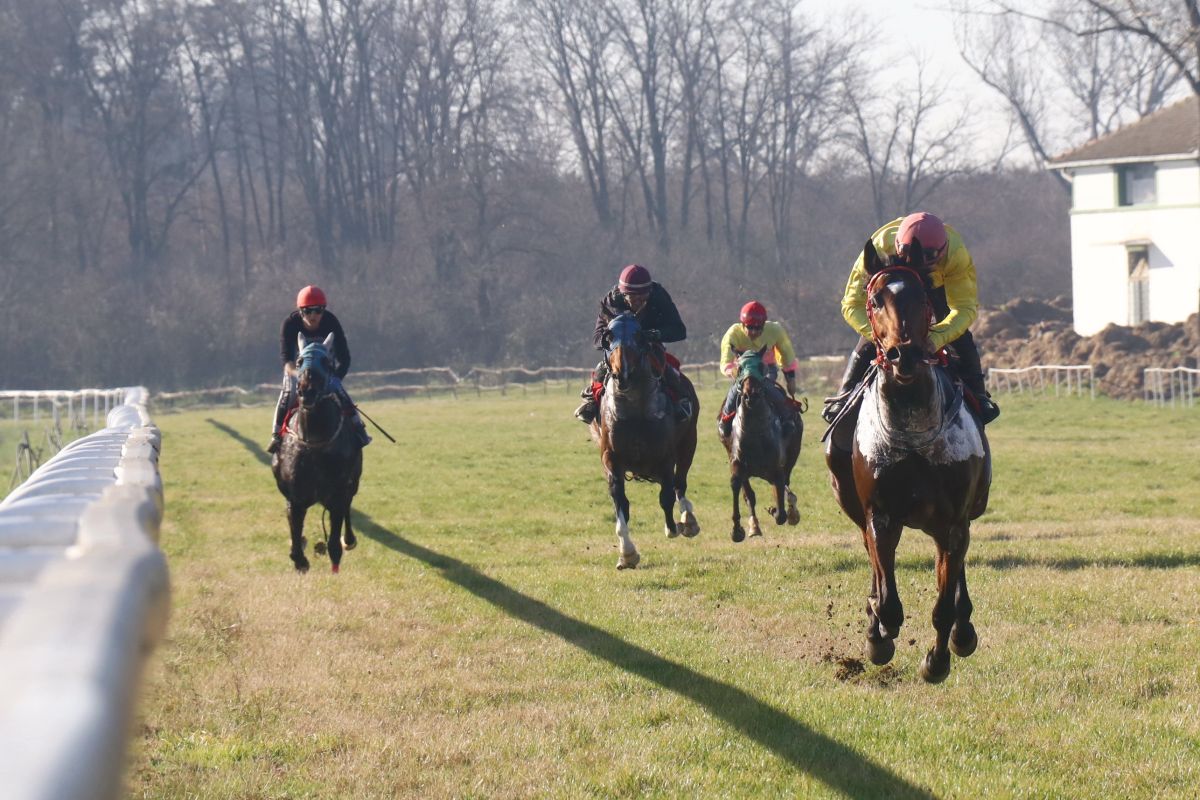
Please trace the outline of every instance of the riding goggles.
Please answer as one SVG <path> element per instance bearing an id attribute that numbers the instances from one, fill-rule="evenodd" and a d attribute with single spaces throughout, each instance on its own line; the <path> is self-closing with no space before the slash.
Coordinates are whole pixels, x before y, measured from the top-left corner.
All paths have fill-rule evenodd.
<path id="1" fill-rule="evenodd" d="M 325 306 L 306 306 L 299 309 L 303 315 L 323 314 L 325 310 Z"/>

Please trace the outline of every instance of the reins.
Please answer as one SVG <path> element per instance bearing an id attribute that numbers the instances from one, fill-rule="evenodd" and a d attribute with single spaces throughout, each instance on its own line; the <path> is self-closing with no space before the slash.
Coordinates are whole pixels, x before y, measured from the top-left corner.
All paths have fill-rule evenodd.
<path id="1" fill-rule="evenodd" d="M 915 270 L 910 267 L 899 265 L 894 265 L 883 269 L 873 275 L 867 283 L 865 289 L 866 300 L 865 305 L 876 353 L 873 363 L 885 372 L 891 372 L 891 363 L 887 360 L 885 351 L 879 338 L 875 333 L 874 316 L 874 307 L 870 300 L 877 282 L 885 275 L 898 272 L 906 272 L 915 277 L 922 288 L 925 302 L 927 321 L 930 327 L 935 321 L 935 311 L 928 295 L 924 293 L 924 278 Z M 932 358 L 926 359 L 927 363 L 940 363 L 945 364 L 945 354 L 940 352 Z"/>

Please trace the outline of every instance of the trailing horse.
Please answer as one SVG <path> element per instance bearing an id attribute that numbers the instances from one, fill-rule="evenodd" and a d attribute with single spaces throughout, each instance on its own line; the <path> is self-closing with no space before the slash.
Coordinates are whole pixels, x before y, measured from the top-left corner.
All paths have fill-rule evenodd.
<path id="1" fill-rule="evenodd" d="M 982 425 L 963 402 L 962 387 L 954 382 L 929 351 L 928 335 L 933 313 L 920 275 L 923 265 L 919 242 L 910 247 L 915 263 L 884 265 L 870 240 L 863 253 L 870 280 L 867 286 L 868 313 L 877 352 L 875 364 L 862 389 L 861 407 L 834 423 L 825 452 L 835 495 L 844 512 L 860 527 L 873 572 L 868 605 L 867 654 L 875 665 L 890 662 L 904 616 L 895 578 L 895 552 L 904 527 L 920 529 L 932 537 L 937 547 L 936 571 L 938 592 L 932 615 L 937 638 L 919 666 L 922 678 L 932 684 L 943 680 L 950 671 L 950 651 L 963 658 L 975 651 L 978 640 L 971 618 L 973 608 L 968 592 L 965 565 L 970 536 L 970 522 L 986 510 L 991 477 L 990 447 Z"/>
<path id="2" fill-rule="evenodd" d="M 272 470 L 279 489 L 286 499 L 291 539 L 291 558 L 298 572 L 308 571 L 309 562 L 304 553 L 306 541 L 303 535 L 304 520 L 309 507 L 319 502 L 328 510 L 331 530 L 327 546 L 333 572 L 338 572 L 343 551 L 353 549 L 357 542 L 350 521 L 351 503 L 357 491 L 362 469 L 362 444 L 350 421 L 353 411 L 333 388 L 330 350 L 333 344 L 333 333 L 320 343 L 306 343 L 301 333 L 299 344 L 298 406 L 288 419 L 282 443 L 272 460 Z M 313 549 L 319 555 L 326 543 L 320 541 Z"/>
<path id="3" fill-rule="evenodd" d="M 751 477 L 764 479 L 774 487 L 775 506 L 769 509 L 777 524 L 798 524 L 800 518 L 795 495 L 789 488 L 791 473 L 800 453 L 803 435 L 803 424 L 799 414 L 795 415 L 795 424 L 785 437 L 783 423 L 767 392 L 778 391 L 764 370 L 763 350 L 749 350 L 739 357 L 736 381 L 740 383 L 739 399 L 728 437 L 720 437 L 729 457 L 733 503 L 731 539 L 739 543 L 747 537 L 741 522 L 739 492 L 743 493 L 750 509 L 749 522 L 750 536 L 762 535 L 755 509 L 756 497 L 750 482 Z"/>
<path id="4" fill-rule="evenodd" d="M 680 382 L 692 404 L 693 412 L 685 422 L 678 422 L 672 412 L 672 405 L 662 385 L 662 371 L 672 368 L 666 361 L 664 351 L 647 340 L 635 316 L 627 313 L 616 316 L 609 324 L 605 354 L 609 370 L 600 404 L 600 412 L 591 426 L 592 434 L 600 449 L 602 462 L 616 516 L 616 531 L 621 545 L 617 569 L 633 568 L 640 562 L 640 556 L 629 534 L 629 503 L 625 490 L 626 477 L 660 483 L 659 502 L 664 514 L 666 535 L 694 537 L 700 530 L 692 504 L 686 497 L 687 477 L 696 449 L 699 403 L 690 381 L 681 374 Z M 681 510 L 678 525 L 674 518 L 674 506 L 677 500 Z"/>

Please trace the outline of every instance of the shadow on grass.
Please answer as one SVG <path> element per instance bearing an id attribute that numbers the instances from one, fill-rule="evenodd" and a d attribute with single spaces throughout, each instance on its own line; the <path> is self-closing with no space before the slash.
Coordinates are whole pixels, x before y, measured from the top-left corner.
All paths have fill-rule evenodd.
<path id="1" fill-rule="evenodd" d="M 212 418 L 206 418 L 205 421 L 237 441 L 241 444 L 257 458 L 260 462 L 269 467 L 271 463 L 271 457 L 264 449 L 258 446 L 255 442 L 239 433 L 239 432 L 231 427 Z"/>
<path id="2" fill-rule="evenodd" d="M 628 642 L 600 628 L 567 615 L 484 574 L 464 562 L 421 546 L 386 529 L 358 510 L 353 511 L 358 532 L 393 551 L 422 562 L 439 571 L 443 577 L 513 617 L 557 637 L 618 668 L 641 677 L 698 704 L 713 715 L 835 791 L 853 797 L 925 798 L 933 795 L 850 748 L 742 690 Z M 269 464 L 269 456 L 254 442 L 216 420 L 208 419 L 209 423 L 237 440 L 265 464 Z"/>
<path id="3" fill-rule="evenodd" d="M 1099 557 L 1074 556 L 1058 557 L 1033 557 L 1014 555 L 996 557 L 979 561 L 979 565 L 999 570 L 1006 570 L 1035 567 L 1045 568 L 1063 571 L 1075 571 L 1087 568 L 1125 568 L 1170 569 L 1182 567 L 1192 567 L 1200 565 L 1200 553 L 1164 552 L 1160 553 L 1148 552 L 1124 556 L 1115 555 Z"/>

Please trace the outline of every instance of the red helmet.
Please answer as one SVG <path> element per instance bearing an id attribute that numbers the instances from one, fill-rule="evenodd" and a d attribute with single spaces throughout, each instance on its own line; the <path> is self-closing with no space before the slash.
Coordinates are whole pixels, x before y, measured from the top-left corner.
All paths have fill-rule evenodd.
<path id="1" fill-rule="evenodd" d="M 302 308 L 312 306 L 323 306 L 327 305 L 327 300 L 324 292 L 318 287 L 314 285 L 309 285 L 301 289 L 297 296 L 296 304 L 297 308 Z"/>
<path id="2" fill-rule="evenodd" d="M 895 242 L 897 253 L 903 256 L 914 240 L 919 240 L 922 249 L 926 251 L 927 258 L 934 253 L 939 255 L 946 246 L 948 239 L 944 224 L 939 218 L 926 212 L 918 212 L 906 216 L 902 221 L 896 236 Z"/>
<path id="3" fill-rule="evenodd" d="M 649 271 L 643 266 L 636 264 L 632 264 L 623 268 L 619 276 L 618 287 L 622 293 L 631 294 L 646 294 L 650 292 L 652 280 Z"/>
<path id="4" fill-rule="evenodd" d="M 767 320 L 767 311 L 764 305 L 757 301 L 750 301 L 743 306 L 740 313 L 740 320 L 743 325 L 761 327 Z"/>

